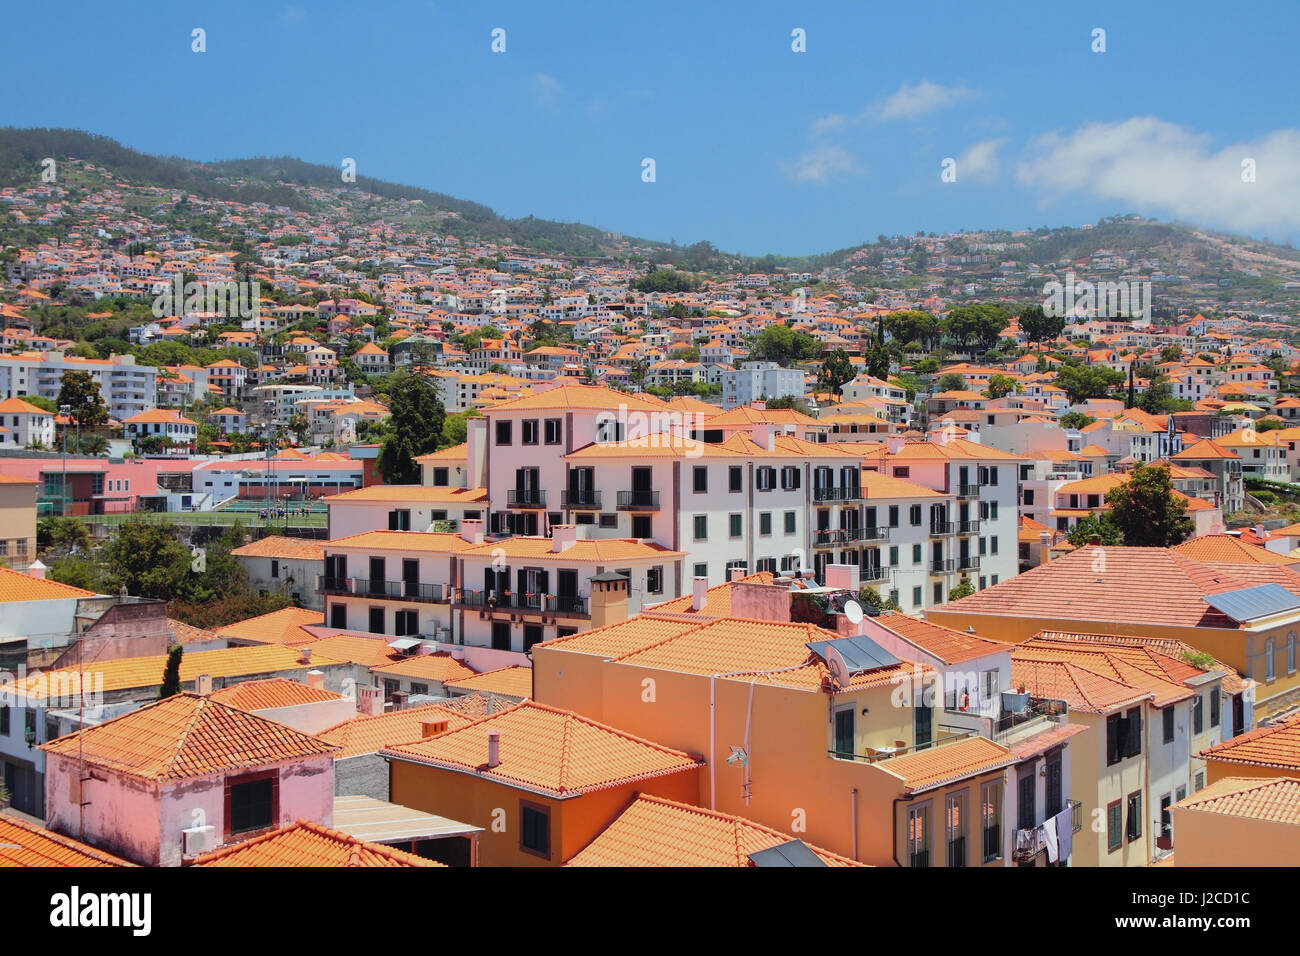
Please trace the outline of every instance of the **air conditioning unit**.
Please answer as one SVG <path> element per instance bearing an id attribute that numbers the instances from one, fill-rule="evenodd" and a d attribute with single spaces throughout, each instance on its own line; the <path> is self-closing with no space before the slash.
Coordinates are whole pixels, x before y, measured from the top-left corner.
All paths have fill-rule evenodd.
<path id="1" fill-rule="evenodd" d="M 188 828 L 181 831 L 182 845 L 182 857 L 191 858 L 215 849 L 217 844 L 216 829 L 212 824 L 204 826 Z"/>

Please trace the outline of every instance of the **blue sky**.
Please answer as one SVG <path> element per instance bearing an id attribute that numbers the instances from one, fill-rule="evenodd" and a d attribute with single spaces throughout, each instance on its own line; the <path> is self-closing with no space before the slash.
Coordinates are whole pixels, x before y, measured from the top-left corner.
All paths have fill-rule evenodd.
<path id="1" fill-rule="evenodd" d="M 482 202 L 504 214 L 580 221 L 624 233 L 687 243 L 706 238 L 727 251 L 798 254 L 828 251 L 890 233 L 1085 223 L 1123 211 L 1175 218 L 1284 241 L 1300 238 L 1300 132 L 1294 127 L 1294 58 L 1300 3 L 912 3 L 620 2 L 616 3 L 294 2 L 217 3 L 10 4 L 0 44 L 7 80 L 0 125 L 76 127 L 107 135 L 141 151 L 206 159 L 285 154 L 332 165 L 355 157 L 358 172 Z M 206 30 L 207 53 L 191 52 L 191 29 Z M 491 30 L 506 30 L 506 53 L 491 52 Z M 943 159 L 956 159 L 956 182 L 940 181 Z M 806 30 L 806 53 L 791 51 L 793 29 Z M 656 182 L 642 182 L 642 159 L 654 158 Z M 1105 29 L 1106 52 L 1092 53 L 1094 28 Z M 1242 182 L 1241 162 L 1254 159 L 1255 182 Z"/>

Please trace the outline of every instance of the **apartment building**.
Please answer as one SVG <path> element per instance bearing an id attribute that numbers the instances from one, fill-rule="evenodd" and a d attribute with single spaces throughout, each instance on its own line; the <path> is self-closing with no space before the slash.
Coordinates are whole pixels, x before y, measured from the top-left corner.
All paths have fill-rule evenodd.
<path id="1" fill-rule="evenodd" d="M 51 449 L 56 446 L 54 414 L 17 397 L 0 401 L 0 448 L 21 448 L 36 447 Z"/>
<path id="2" fill-rule="evenodd" d="M 158 368 L 137 364 L 132 355 L 114 355 L 107 359 L 90 359 L 66 355 L 60 351 L 0 356 L 0 397 L 7 399 L 36 394 L 56 402 L 62 385 L 62 375 L 68 371 L 87 372 L 97 384 L 110 416 L 120 421 L 156 407 Z"/>

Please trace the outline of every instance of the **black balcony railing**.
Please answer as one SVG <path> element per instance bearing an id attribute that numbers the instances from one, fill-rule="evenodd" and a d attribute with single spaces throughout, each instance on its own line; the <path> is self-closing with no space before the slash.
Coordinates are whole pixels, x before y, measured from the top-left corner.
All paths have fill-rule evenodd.
<path id="1" fill-rule="evenodd" d="M 617 509 L 622 510 L 659 510 L 659 492 L 650 490 L 629 490 L 617 492 Z"/>
<path id="2" fill-rule="evenodd" d="M 861 567 L 859 578 L 861 582 L 872 582 L 884 580 L 886 577 L 886 572 L 883 567 L 869 564 Z"/>
<path id="3" fill-rule="evenodd" d="M 956 496 L 963 499 L 978 498 L 980 491 L 980 486 L 977 484 L 959 484 L 956 488 Z"/>
<path id="4" fill-rule="evenodd" d="M 935 559 L 930 562 L 931 574 L 938 574 L 949 573 L 954 570 L 955 562 L 953 559 Z"/>
<path id="5" fill-rule="evenodd" d="M 957 570 L 977 570 L 980 566 L 980 560 L 979 556 L 970 555 L 957 558 Z"/>
<path id="6" fill-rule="evenodd" d="M 956 530 L 958 534 L 976 534 L 979 530 L 979 520 L 961 520 L 956 523 L 957 527 Z"/>
<path id="7" fill-rule="evenodd" d="M 601 509 L 601 494 L 598 490 L 584 489 L 564 489 L 562 493 L 562 507 L 577 510 L 583 510 L 588 509 L 597 511 Z"/>
<path id="8" fill-rule="evenodd" d="M 324 576 L 318 589 L 321 593 L 336 594 L 343 594 L 350 593 L 350 589 L 347 577 L 336 577 Z"/>
<path id="9" fill-rule="evenodd" d="M 507 507 L 512 508 L 546 508 L 546 495 L 544 489 L 509 489 L 507 496 Z"/>
<path id="10" fill-rule="evenodd" d="M 930 529 L 931 535 L 944 535 L 953 534 L 955 527 L 954 522 L 931 522 Z"/>
<path id="11" fill-rule="evenodd" d="M 465 607 L 476 608 L 510 610 L 541 613 L 554 613 L 587 616 L 589 612 L 586 598 L 574 595 L 552 595 L 530 592 L 489 591 L 465 589 L 458 592 L 454 603 Z"/>
<path id="12" fill-rule="evenodd" d="M 872 527 L 868 528 L 820 529 L 813 532 L 813 547 L 834 547 L 857 542 L 861 542 L 885 540 L 888 535 L 888 528 Z"/>
<path id="13" fill-rule="evenodd" d="M 852 485 L 828 485 L 824 486 L 815 486 L 813 490 L 813 500 L 819 502 L 829 502 L 857 500 L 861 497 L 860 488 Z"/>
<path id="14" fill-rule="evenodd" d="M 446 585 L 411 581 L 386 581 L 374 579 L 356 578 L 354 582 L 353 594 L 399 600 L 412 600 L 422 602 L 441 602 L 447 599 Z"/>

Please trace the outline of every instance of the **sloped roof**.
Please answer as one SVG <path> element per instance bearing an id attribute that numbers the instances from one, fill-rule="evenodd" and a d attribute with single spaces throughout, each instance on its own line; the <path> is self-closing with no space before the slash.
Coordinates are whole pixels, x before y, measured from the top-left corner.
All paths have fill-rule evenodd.
<path id="1" fill-rule="evenodd" d="M 292 825 L 214 851 L 199 857 L 193 862 L 193 866 L 206 867 L 440 867 L 445 865 L 386 845 L 366 842 L 341 832 L 300 818 Z"/>

